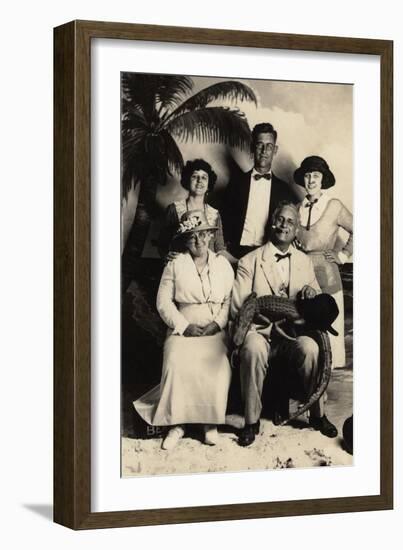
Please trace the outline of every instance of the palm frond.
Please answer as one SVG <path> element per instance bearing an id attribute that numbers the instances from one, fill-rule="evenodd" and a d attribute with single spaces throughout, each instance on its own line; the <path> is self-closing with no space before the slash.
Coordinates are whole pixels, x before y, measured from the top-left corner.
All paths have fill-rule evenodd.
<path id="1" fill-rule="evenodd" d="M 151 178 L 162 186 L 167 182 L 167 174 L 172 175 L 173 172 L 180 173 L 184 164 L 182 155 L 175 141 L 168 131 L 163 131 L 157 134 L 137 129 L 122 138 L 122 177 L 123 195 L 126 196 L 134 181 L 135 186 L 138 181 L 147 181 Z"/>
<path id="2" fill-rule="evenodd" d="M 253 101 L 257 106 L 257 99 L 255 94 L 249 86 L 237 81 L 226 81 L 217 83 L 205 88 L 189 98 L 172 112 L 169 118 L 173 118 L 185 113 L 206 107 L 210 103 L 217 100 L 222 100 L 231 102 L 240 101 Z"/>
<path id="3" fill-rule="evenodd" d="M 122 73 L 121 80 L 121 86 L 122 96 L 125 101 L 124 107 L 129 105 L 134 109 L 139 109 L 149 121 L 155 117 L 155 111 L 156 107 L 155 100 L 156 93 L 158 86 L 158 75 L 152 75 L 140 73 Z"/>
<path id="4" fill-rule="evenodd" d="M 232 147 L 238 147 L 242 149 L 246 149 L 250 148 L 251 133 L 245 116 L 237 109 L 232 109 L 225 107 L 207 107 L 207 108 L 185 113 L 170 121 L 166 128 L 178 141 L 185 141 L 194 140 L 203 143 L 209 142 L 226 144 Z"/>
<path id="5" fill-rule="evenodd" d="M 163 129 L 161 133 L 164 139 L 165 147 L 165 156 L 166 154 L 169 175 L 173 175 L 174 171 L 179 174 L 182 170 L 184 165 L 183 157 L 181 152 L 178 146 L 170 133 Z"/>
<path id="6" fill-rule="evenodd" d="M 144 151 L 144 141 L 147 135 L 146 131 L 140 129 L 130 130 L 130 133 L 124 133 L 122 137 L 122 153 L 124 163 L 127 159 L 129 162 L 130 157 L 136 154 L 142 154 Z"/>
<path id="7" fill-rule="evenodd" d="M 156 95 L 156 101 L 160 104 L 160 108 L 168 110 L 173 108 L 182 102 L 184 97 L 190 93 L 193 87 L 193 82 L 190 77 L 177 75 L 159 75 L 159 83 Z"/>
<path id="8" fill-rule="evenodd" d="M 123 148 L 122 153 L 122 172 L 121 176 L 122 182 L 122 193 L 125 199 L 133 183 L 136 186 L 139 181 L 141 181 L 143 175 L 148 172 L 144 163 L 144 154 L 136 147 L 136 143 L 131 142 L 127 142 Z"/>
<path id="9" fill-rule="evenodd" d="M 131 110 L 122 115 L 121 128 L 123 134 L 133 132 L 139 130 L 144 130 L 148 128 L 148 124 L 147 121 L 142 113 L 138 111 Z"/>
<path id="10" fill-rule="evenodd" d="M 139 183 L 147 185 L 152 180 L 159 184 L 163 185 L 166 183 L 167 173 L 166 163 L 162 163 L 156 162 L 156 159 L 142 152 L 141 152 L 135 150 L 131 152 L 130 158 L 124 158 L 122 164 L 122 195 L 126 198 L 133 184 L 135 186 Z"/>
<path id="11" fill-rule="evenodd" d="M 144 114 L 147 118 L 154 118 L 156 110 L 160 111 L 163 110 L 168 111 L 182 102 L 184 97 L 189 94 L 193 87 L 193 82 L 190 77 L 178 75 L 151 74 L 135 73 L 123 73 L 121 79 L 123 106 L 123 113 L 129 106 L 141 109 Z"/>

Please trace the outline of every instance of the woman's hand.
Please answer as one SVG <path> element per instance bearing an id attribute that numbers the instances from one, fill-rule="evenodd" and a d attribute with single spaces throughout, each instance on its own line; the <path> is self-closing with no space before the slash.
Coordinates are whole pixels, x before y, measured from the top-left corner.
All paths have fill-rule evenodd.
<path id="1" fill-rule="evenodd" d="M 210 323 L 204 328 L 203 333 L 204 336 L 208 336 L 213 335 L 217 333 L 221 330 L 218 324 L 214 321 Z"/>
<path id="2" fill-rule="evenodd" d="M 166 264 L 171 261 L 172 261 L 179 256 L 180 252 L 173 251 L 169 251 L 165 258 L 165 264 Z"/>
<path id="3" fill-rule="evenodd" d="M 334 250 L 329 249 L 324 251 L 324 256 L 327 261 L 333 263 L 340 265 L 342 264 L 338 255 Z"/>
<path id="4" fill-rule="evenodd" d="M 185 330 L 183 334 L 186 337 L 198 337 L 204 335 L 204 331 L 203 328 L 195 324 L 189 324 Z"/>
<path id="5" fill-rule="evenodd" d="M 234 266 L 238 264 L 239 259 L 238 259 L 225 249 L 218 251 L 217 254 L 217 255 L 221 255 L 227 259 L 230 263 L 230 264 Z"/>

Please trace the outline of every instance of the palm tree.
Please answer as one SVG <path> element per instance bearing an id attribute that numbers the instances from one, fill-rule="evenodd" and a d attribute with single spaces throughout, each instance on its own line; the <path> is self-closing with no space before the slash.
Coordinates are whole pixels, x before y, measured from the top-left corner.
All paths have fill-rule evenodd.
<path id="1" fill-rule="evenodd" d="M 123 196 L 126 197 L 133 185 L 140 184 L 139 197 L 134 221 L 128 237 L 123 255 L 123 270 L 129 272 L 133 259 L 141 255 L 151 220 L 156 210 L 155 198 L 158 185 L 165 185 L 168 175 L 181 172 L 184 164 L 182 155 L 177 143 L 195 139 L 201 143 L 220 143 L 234 147 L 247 148 L 250 144 L 250 130 L 244 115 L 239 109 L 211 104 L 216 101 L 251 101 L 257 104 L 257 99 L 251 88 L 237 81 L 225 81 L 214 84 L 192 95 L 193 80 L 187 76 L 122 73 L 122 176 Z"/>

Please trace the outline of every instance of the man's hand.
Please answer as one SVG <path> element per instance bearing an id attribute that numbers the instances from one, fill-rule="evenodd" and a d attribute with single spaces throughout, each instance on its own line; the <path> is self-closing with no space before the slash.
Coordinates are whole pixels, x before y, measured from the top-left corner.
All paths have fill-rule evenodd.
<path id="1" fill-rule="evenodd" d="M 272 323 L 269 318 L 260 313 L 259 313 L 254 317 L 253 322 L 256 324 L 264 326 L 268 326 Z"/>
<path id="2" fill-rule="evenodd" d="M 334 250 L 329 249 L 324 251 L 324 256 L 327 261 L 333 263 L 340 265 L 342 264 L 338 255 Z"/>
<path id="3" fill-rule="evenodd" d="M 209 336 L 213 335 L 221 331 L 219 325 L 215 322 L 214 321 L 210 323 L 204 328 L 203 333 L 204 336 Z"/>
<path id="4" fill-rule="evenodd" d="M 189 324 L 185 330 L 183 334 L 186 337 L 198 337 L 203 335 L 203 328 L 195 324 Z"/>
<path id="5" fill-rule="evenodd" d="M 308 285 L 306 285 L 301 289 L 300 293 L 301 299 L 310 299 L 315 297 L 317 293 L 316 290 Z"/>

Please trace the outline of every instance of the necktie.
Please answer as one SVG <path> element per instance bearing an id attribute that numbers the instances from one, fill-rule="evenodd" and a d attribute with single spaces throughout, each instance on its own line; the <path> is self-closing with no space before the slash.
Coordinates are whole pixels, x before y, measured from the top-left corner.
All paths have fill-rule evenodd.
<path id="1" fill-rule="evenodd" d="M 291 253 L 289 252 L 284 254 L 276 253 L 275 255 L 277 263 L 278 262 L 283 259 L 288 258 L 291 256 Z"/>
<path id="2" fill-rule="evenodd" d="M 309 202 L 304 206 L 307 208 L 309 208 L 308 219 L 307 223 L 306 230 L 310 230 L 311 224 L 311 215 L 314 204 L 318 202 L 318 199 L 314 199 L 313 201 Z"/>
<path id="3" fill-rule="evenodd" d="M 261 180 L 259 179 L 263 178 L 267 180 L 271 180 L 271 174 L 269 173 L 263 174 L 255 173 L 254 175 L 254 179 L 257 180 Z"/>

